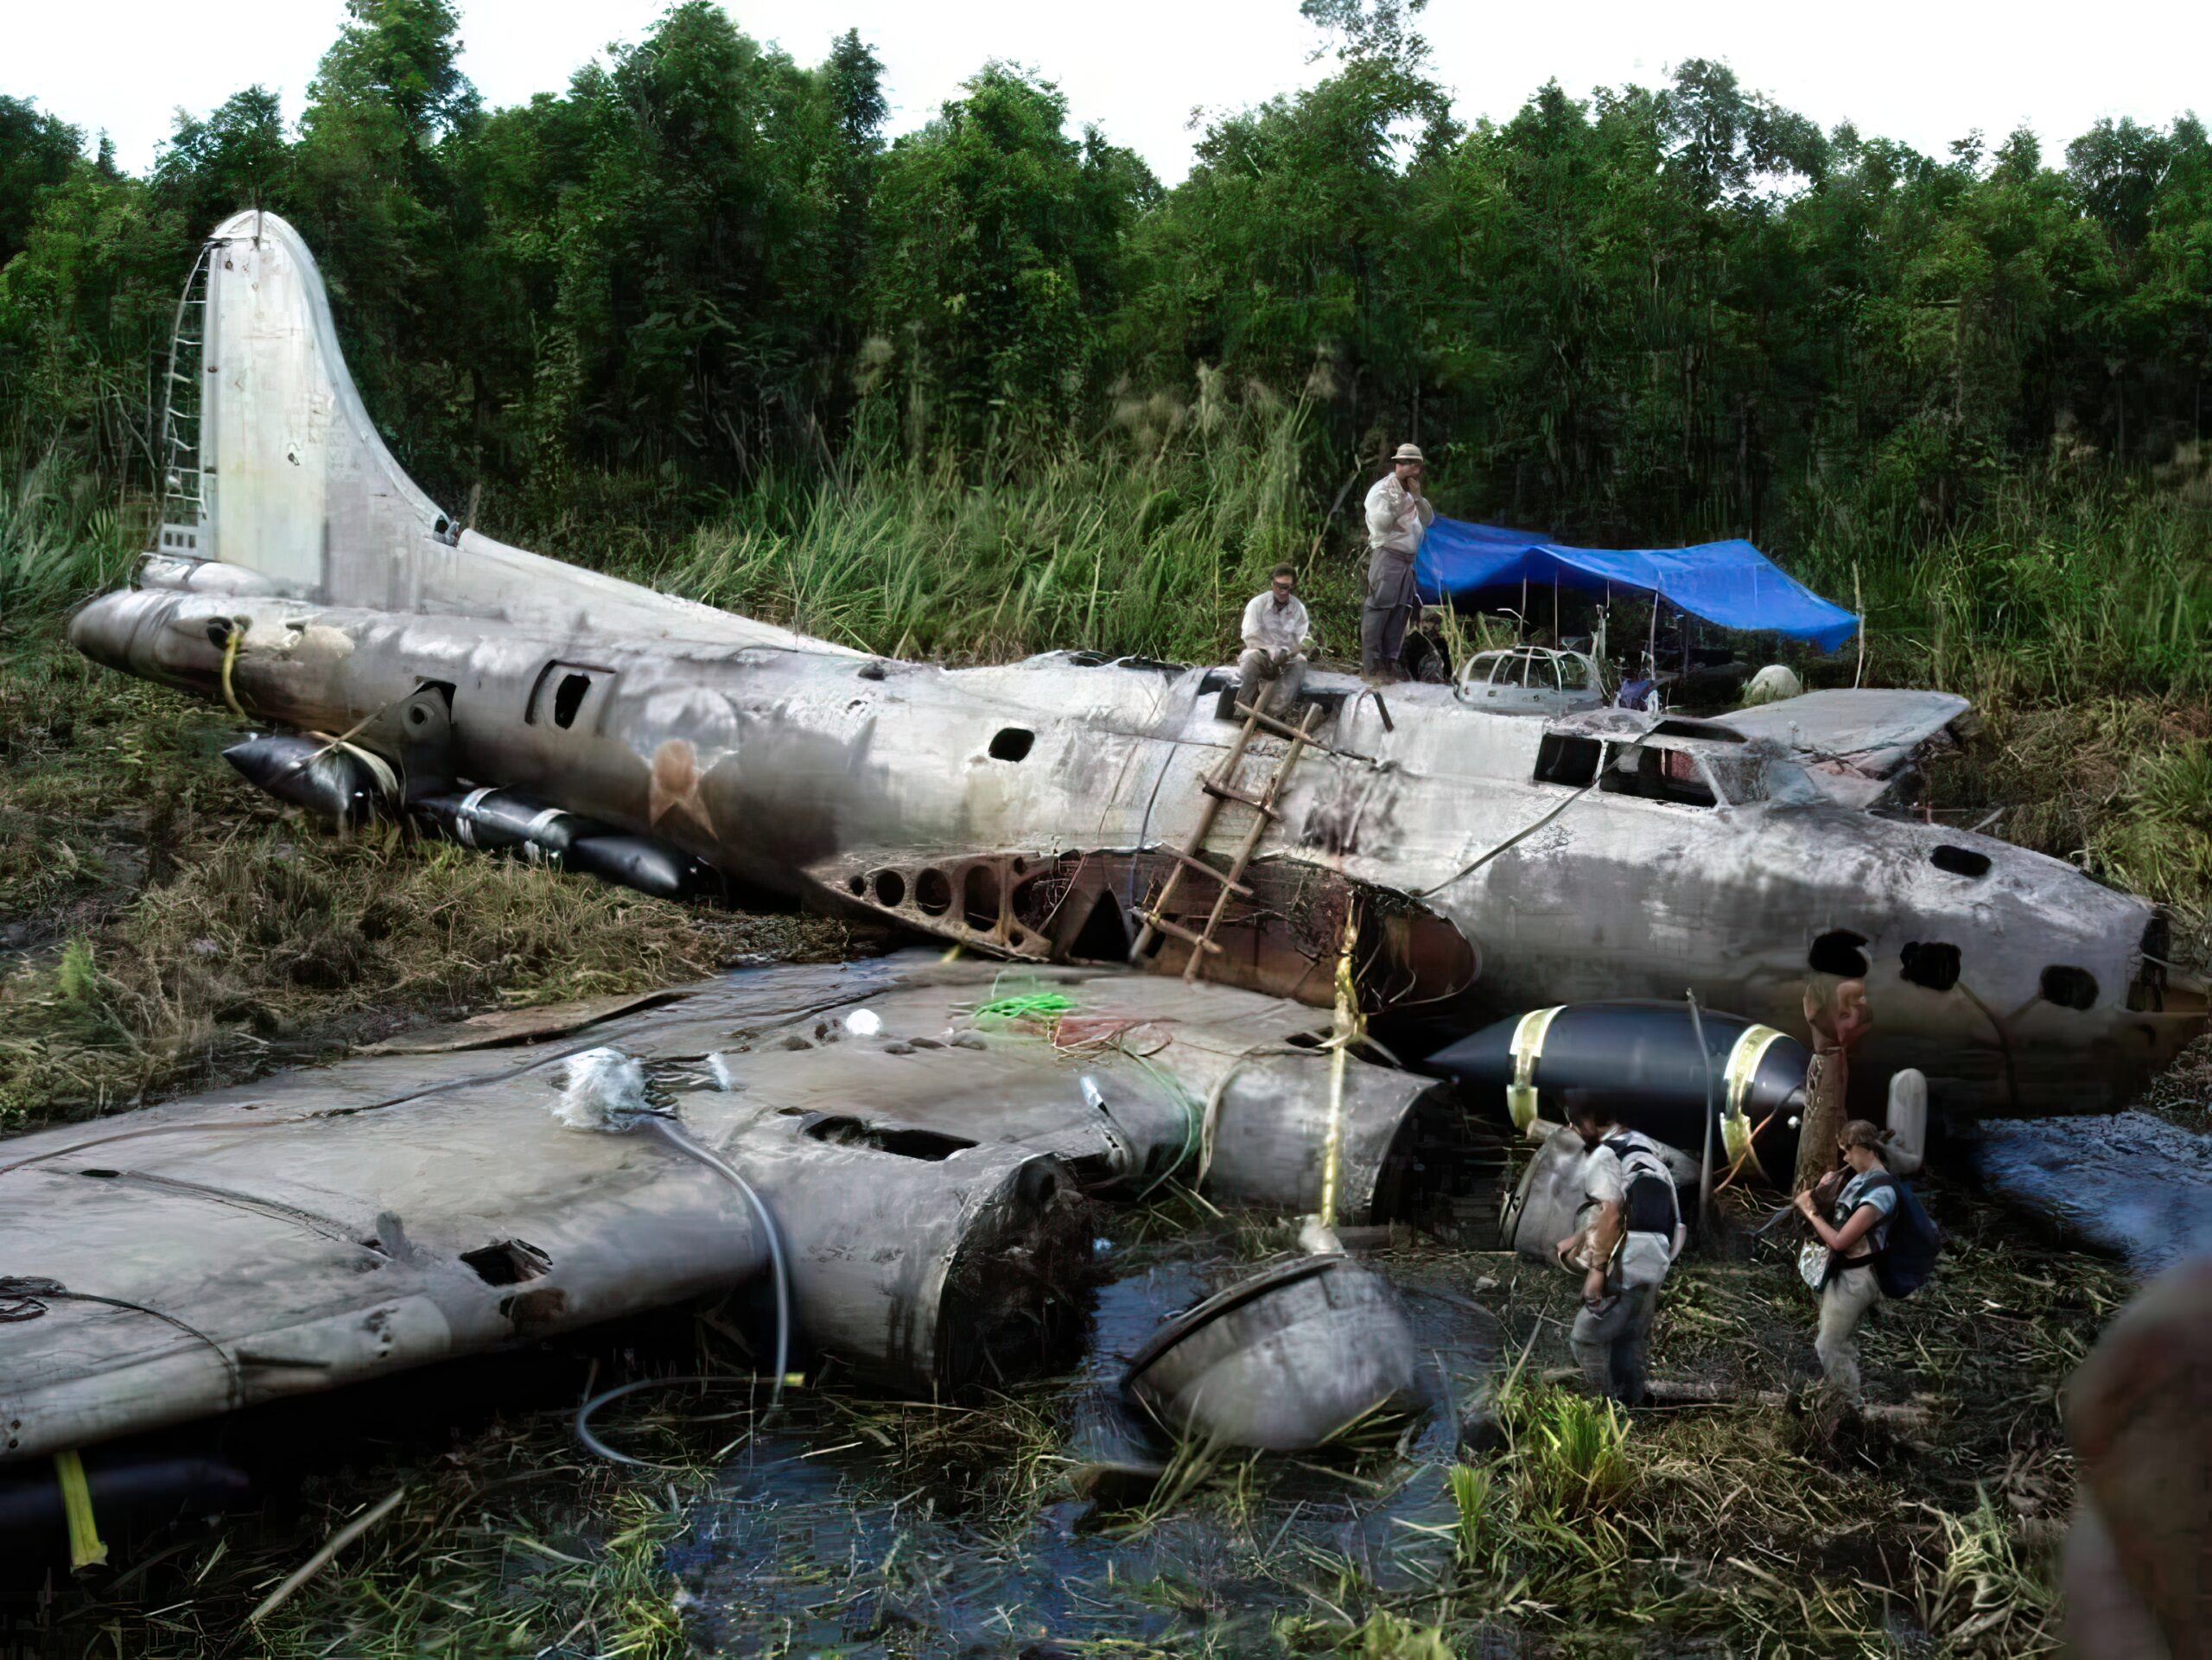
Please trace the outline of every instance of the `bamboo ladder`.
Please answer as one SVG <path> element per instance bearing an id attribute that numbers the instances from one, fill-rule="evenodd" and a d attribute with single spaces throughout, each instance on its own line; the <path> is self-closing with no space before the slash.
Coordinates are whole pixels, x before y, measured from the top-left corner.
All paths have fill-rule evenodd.
<path id="1" fill-rule="evenodd" d="M 1275 805 L 1286 779 L 1310 742 L 1321 708 L 1309 703 L 1300 726 L 1293 727 L 1262 712 L 1255 704 L 1236 706 L 1248 719 L 1221 766 L 1199 785 L 1207 798 L 1188 845 L 1173 854 L 1176 862 L 1148 906 L 1135 911 L 1145 925 L 1130 954 L 1133 961 L 1142 957 L 1159 935 L 1179 939 L 1192 948 L 1183 976 L 1186 983 L 1196 982 L 1208 957 L 1223 952 L 1214 935 L 1232 898 L 1249 897 L 1253 890 L 1242 879 L 1268 829 L 1281 817 Z M 1234 788 L 1235 775 L 1254 736 L 1262 728 L 1288 739 L 1289 747 L 1256 797 Z M 1167 909 L 1186 872 L 1214 880 L 1220 887 L 1203 931 L 1194 932 L 1169 918 Z M 1223 809 L 1232 802 L 1250 810 L 1254 818 L 1224 873 L 1200 855 Z"/>

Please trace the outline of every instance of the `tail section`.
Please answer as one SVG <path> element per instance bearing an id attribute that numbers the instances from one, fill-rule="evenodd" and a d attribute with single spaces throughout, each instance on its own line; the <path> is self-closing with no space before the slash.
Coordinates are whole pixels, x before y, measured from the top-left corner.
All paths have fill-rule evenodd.
<path id="1" fill-rule="evenodd" d="M 404 473 L 376 431 L 340 351 L 320 273 L 298 232 L 276 215 L 248 210 L 216 227 L 180 309 L 179 349 L 173 358 L 169 496 L 162 552 L 181 551 L 257 572 L 281 593 L 345 604 L 390 604 L 396 575 L 453 547 L 456 527 Z M 190 448 L 175 438 L 194 425 L 189 391 L 179 381 L 197 371 L 196 493 Z M 199 363 L 189 363 L 190 330 L 200 322 Z"/>
<path id="2" fill-rule="evenodd" d="M 280 216 L 250 209 L 221 223 L 210 237 L 181 300 L 169 369 L 162 521 L 141 579 L 155 585 L 229 592 L 264 591 L 341 607 L 525 622 L 569 635 L 612 633 L 719 646 L 773 646 L 844 654 L 842 648 L 543 557 L 464 530 L 409 478 L 377 432 L 340 352 L 323 282 L 302 238 Z"/>

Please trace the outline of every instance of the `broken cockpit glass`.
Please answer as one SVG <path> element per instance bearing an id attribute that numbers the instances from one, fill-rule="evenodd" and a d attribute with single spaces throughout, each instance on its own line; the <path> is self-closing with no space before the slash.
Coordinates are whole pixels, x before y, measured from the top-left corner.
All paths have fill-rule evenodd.
<path id="1" fill-rule="evenodd" d="M 1701 808 L 1741 806 L 1770 800 L 1800 803 L 1826 799 L 1798 765 L 1764 743 L 1725 748 L 1717 745 L 1688 747 L 1624 737 L 1609 741 L 1557 731 L 1544 735 L 1532 773 L 1535 781 L 1580 788 L 1596 782 L 1604 792 Z"/>

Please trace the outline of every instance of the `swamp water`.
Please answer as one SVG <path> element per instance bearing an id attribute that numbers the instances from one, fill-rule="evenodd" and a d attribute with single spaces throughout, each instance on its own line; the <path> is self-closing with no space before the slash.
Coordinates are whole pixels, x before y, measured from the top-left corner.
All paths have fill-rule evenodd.
<path id="1" fill-rule="evenodd" d="M 2041 1120 L 1984 1120 L 1978 1128 L 1977 1162 L 1984 1181 L 2000 1197 L 2126 1259 L 2137 1274 L 2146 1278 L 2193 1254 L 2212 1250 L 2212 1136 L 2188 1130 L 2148 1112 L 2131 1110 L 2112 1116 Z"/>
<path id="2" fill-rule="evenodd" d="M 1126 1644 L 1226 1653 L 1262 1652 L 1278 1623 L 1310 1616 L 1340 1624 L 1349 1587 L 1417 1591 L 1449 1574 L 1455 1510 L 1443 1475 L 1456 1453 L 1458 1412 L 1498 1363 L 1498 1325 L 1470 1295 L 1480 1256 L 1395 1253 L 1375 1262 L 1400 1289 L 1421 1355 L 1422 1411 L 1363 1428 L 1346 1445 L 1305 1456 L 1177 1453 L 1119 1394 L 1122 1364 L 1167 1318 L 1258 1264 L 1237 1256 L 1229 1238 L 1190 1237 L 1113 1249 L 1095 1294 L 1089 1350 L 1075 1371 L 968 1406 L 881 1403 L 826 1392 L 791 1396 L 784 1422 L 757 1435 L 735 1454 L 668 1556 L 689 1634 L 700 1649 L 737 1655 L 1037 1655 L 1109 1652 Z M 1096 1501 L 1077 1496 L 1076 1478 L 1084 1466 L 1166 1465 L 1160 1484 L 1109 1481 Z"/>

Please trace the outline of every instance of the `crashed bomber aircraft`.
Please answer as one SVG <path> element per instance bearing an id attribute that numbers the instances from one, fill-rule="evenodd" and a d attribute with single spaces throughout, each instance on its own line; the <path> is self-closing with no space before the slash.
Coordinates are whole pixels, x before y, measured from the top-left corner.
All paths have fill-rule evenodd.
<path id="1" fill-rule="evenodd" d="M 963 671 L 881 659 L 565 565 L 465 530 L 408 480 L 375 432 L 341 358 L 318 271 L 299 236 L 276 216 L 249 211 L 214 232 L 181 307 L 164 522 L 133 586 L 86 606 L 71 638 L 102 664 L 237 703 L 259 720 L 346 739 L 405 799 L 496 785 L 672 845 L 733 876 L 1021 960 L 1121 963 L 1179 970 L 1206 932 L 1208 979 L 1324 1003 L 1348 912 L 1359 914 L 1357 979 L 1369 1008 L 1413 1008 L 1460 1021 L 1585 999 L 1682 996 L 1803 1034 L 1799 1002 L 1808 968 L 1865 969 L 1878 1024 L 1860 1056 L 1867 1076 L 1916 1065 L 1947 1107 L 2023 1111 L 2109 1110 L 2204 1025 L 2205 996 L 2168 974 L 2164 919 L 2059 862 L 1971 834 L 1876 815 L 1863 752 L 1886 747 L 1896 761 L 1964 706 L 1924 694 L 1821 692 L 1716 723 L 1597 713 L 1559 722 L 1476 711 L 1445 687 L 1404 685 L 1379 696 L 1344 676 L 1313 674 L 1292 718 L 1313 722 L 1302 760 L 1273 733 L 1245 744 L 1224 672 L 1071 652 Z M 1234 825 L 1289 758 L 1270 819 L 1255 825 L 1255 861 L 1224 897 L 1218 867 L 1187 856 L 1215 793 Z M 1140 917 L 1179 868 L 1163 932 Z"/>

